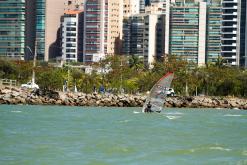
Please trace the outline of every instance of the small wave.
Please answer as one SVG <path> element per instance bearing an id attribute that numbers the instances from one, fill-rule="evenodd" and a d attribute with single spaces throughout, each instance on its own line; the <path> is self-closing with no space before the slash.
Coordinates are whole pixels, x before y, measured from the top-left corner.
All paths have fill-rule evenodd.
<path id="1" fill-rule="evenodd" d="M 196 151 L 196 149 L 190 149 L 189 151 L 192 153 Z"/>
<path id="2" fill-rule="evenodd" d="M 227 114 L 223 116 L 232 117 L 239 117 L 244 115 L 236 114 Z"/>
<path id="3" fill-rule="evenodd" d="M 169 112 L 164 114 L 171 115 L 183 115 L 185 113 L 177 112 Z"/>
<path id="4" fill-rule="evenodd" d="M 138 114 L 143 112 L 133 111 L 134 114 Z"/>
<path id="5" fill-rule="evenodd" d="M 121 121 L 118 122 L 122 123 L 126 123 L 130 121 L 128 120 L 125 120 Z"/>
<path id="6" fill-rule="evenodd" d="M 172 120 L 177 119 L 182 117 L 180 116 L 165 116 L 169 119 Z"/>
<path id="7" fill-rule="evenodd" d="M 21 113 L 23 111 L 12 111 L 10 112 L 17 113 Z"/>
<path id="8" fill-rule="evenodd" d="M 188 151 L 192 153 L 197 152 L 203 152 L 209 150 L 213 150 L 224 151 L 228 152 L 233 150 L 231 149 L 218 146 L 214 146 L 210 147 L 209 146 L 207 147 L 201 147 L 189 149 Z"/>
<path id="9" fill-rule="evenodd" d="M 213 150 L 227 151 L 231 151 L 231 149 L 220 147 L 211 147 L 208 149 Z"/>

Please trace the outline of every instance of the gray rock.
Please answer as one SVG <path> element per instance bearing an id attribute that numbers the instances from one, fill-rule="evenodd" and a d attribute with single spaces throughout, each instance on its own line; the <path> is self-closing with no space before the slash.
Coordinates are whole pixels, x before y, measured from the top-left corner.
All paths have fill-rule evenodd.
<path id="1" fill-rule="evenodd" d="M 15 91 L 12 91 L 11 95 L 12 97 L 16 97 L 20 95 L 20 93 Z"/>
<path id="2" fill-rule="evenodd" d="M 4 95 L 3 100 L 10 100 L 12 97 L 10 93 L 8 93 Z"/>

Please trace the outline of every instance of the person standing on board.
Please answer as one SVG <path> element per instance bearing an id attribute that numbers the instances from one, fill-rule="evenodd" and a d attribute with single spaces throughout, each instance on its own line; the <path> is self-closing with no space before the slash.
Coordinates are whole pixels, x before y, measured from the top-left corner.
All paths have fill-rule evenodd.
<path id="1" fill-rule="evenodd" d="M 148 112 L 149 113 L 154 112 L 151 110 L 152 104 L 151 106 L 150 100 L 147 105 L 147 107 L 146 107 L 144 112 Z"/>

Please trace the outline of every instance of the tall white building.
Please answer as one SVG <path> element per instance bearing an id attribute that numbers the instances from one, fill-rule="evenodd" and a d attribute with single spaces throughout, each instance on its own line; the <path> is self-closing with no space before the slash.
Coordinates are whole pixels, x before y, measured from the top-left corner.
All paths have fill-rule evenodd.
<path id="1" fill-rule="evenodd" d="M 168 54 L 169 52 L 169 44 L 170 26 L 170 7 L 171 3 L 170 0 L 153 0 L 152 2 L 151 0 L 149 5 L 145 7 L 145 13 L 148 14 L 154 14 L 163 15 L 158 19 L 160 19 L 158 29 L 159 27 L 157 34 L 157 54 L 156 54 L 158 58 L 163 58 L 161 57 L 165 55 L 163 54 Z"/>
<path id="2" fill-rule="evenodd" d="M 81 10 L 69 10 L 68 12 L 67 10 L 62 18 L 62 61 L 67 62 L 76 62 L 82 58 L 82 39 L 83 41 L 81 32 L 82 30 L 82 26 L 80 26 L 83 22 L 82 18 L 84 17 L 82 15 L 83 11 Z"/>

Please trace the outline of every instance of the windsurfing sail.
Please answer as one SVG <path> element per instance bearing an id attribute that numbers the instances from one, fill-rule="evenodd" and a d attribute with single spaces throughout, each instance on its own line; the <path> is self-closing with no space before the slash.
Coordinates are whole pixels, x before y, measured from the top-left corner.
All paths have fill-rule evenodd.
<path id="1" fill-rule="evenodd" d="M 164 105 L 166 94 L 167 89 L 171 87 L 170 86 L 174 76 L 174 73 L 170 72 L 169 72 L 160 79 L 152 88 L 149 94 L 146 99 L 145 103 L 143 107 L 142 112 L 145 112 L 145 108 L 147 107 L 148 102 L 150 102 L 152 106 L 152 108 L 151 106 L 152 111 L 160 112 L 162 109 Z"/>

